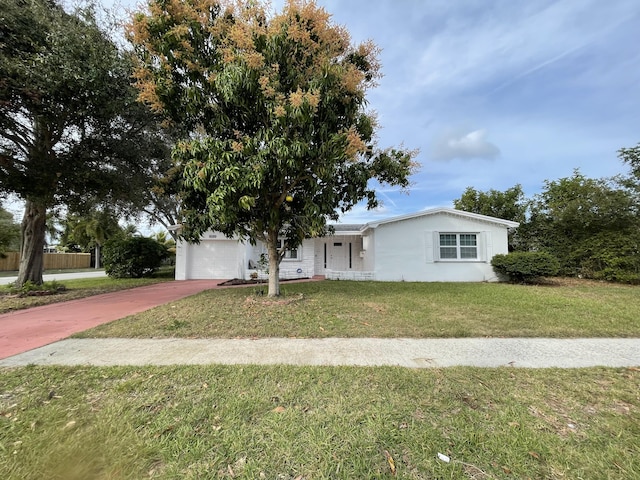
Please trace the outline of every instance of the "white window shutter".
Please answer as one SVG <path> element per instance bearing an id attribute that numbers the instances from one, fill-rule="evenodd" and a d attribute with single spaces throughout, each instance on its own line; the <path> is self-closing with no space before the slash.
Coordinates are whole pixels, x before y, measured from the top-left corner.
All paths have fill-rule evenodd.
<path id="1" fill-rule="evenodd" d="M 493 253 L 492 234 L 490 231 L 486 231 L 482 233 L 485 241 L 485 250 L 486 254 L 484 259 L 483 260 L 487 262 L 490 262 L 493 257 Z"/>
<path id="2" fill-rule="evenodd" d="M 425 231 L 425 257 L 426 263 L 434 263 L 436 257 L 434 256 L 435 248 L 434 244 L 435 232 L 429 231 Z"/>

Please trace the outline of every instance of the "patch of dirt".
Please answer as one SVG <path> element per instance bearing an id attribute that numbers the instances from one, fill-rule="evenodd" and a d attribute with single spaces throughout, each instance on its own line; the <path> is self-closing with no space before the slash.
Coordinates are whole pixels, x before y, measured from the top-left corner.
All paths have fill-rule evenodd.
<path id="1" fill-rule="evenodd" d="M 248 306 L 254 305 L 267 306 L 279 306 L 288 305 L 300 301 L 304 299 L 303 293 L 297 294 L 299 295 L 288 297 L 283 298 L 255 297 L 247 297 L 244 303 Z"/>

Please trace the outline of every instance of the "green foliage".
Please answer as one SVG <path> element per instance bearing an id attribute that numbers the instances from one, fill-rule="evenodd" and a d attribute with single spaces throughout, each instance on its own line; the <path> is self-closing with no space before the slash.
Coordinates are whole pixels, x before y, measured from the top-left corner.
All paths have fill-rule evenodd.
<path id="1" fill-rule="evenodd" d="M 269 17 L 260 1 L 243 4 L 241 9 L 235 1 L 222 1 L 212 8 L 208 2 L 192 2 L 188 8 L 179 0 L 151 0 L 150 14 L 137 13 L 129 30 L 141 66 L 136 72 L 141 98 L 174 122 L 194 132 L 174 149 L 173 158 L 182 175 L 179 186 L 184 208 L 183 237 L 196 242 L 208 228 L 267 244 L 273 283 L 277 288 L 278 265 L 284 250 L 297 247 L 305 237 L 323 235 L 327 219 L 334 219 L 364 199 L 371 208 L 378 204 L 372 180 L 406 188 L 415 165 L 412 160 L 415 153 L 401 149 L 380 149 L 375 143 L 375 117 L 365 111 L 366 93 L 380 75 L 376 47 L 370 43 L 353 46 L 345 30 L 331 23 L 328 14 L 311 2 L 287 2 L 282 13 Z M 286 238 L 279 252 L 274 244 L 279 236 Z"/>
<path id="2" fill-rule="evenodd" d="M 49 282 L 45 282 L 41 284 L 36 284 L 30 281 L 26 281 L 21 285 L 11 285 L 9 288 L 9 293 L 16 294 L 21 297 L 30 296 L 51 295 L 66 291 L 66 286 L 54 280 Z"/>
<path id="3" fill-rule="evenodd" d="M 122 230 L 114 213 L 108 210 L 100 210 L 93 208 L 85 214 L 72 214 L 68 215 L 64 222 L 64 230 L 60 239 L 60 244 L 69 250 L 87 252 L 96 247 L 104 244 L 108 239 L 120 234 L 122 234 Z"/>
<path id="4" fill-rule="evenodd" d="M 20 225 L 14 222 L 14 218 L 12 214 L 0 206 L 0 258 L 4 258 L 4 253 L 8 251 L 16 251 L 19 249 L 20 231 Z"/>
<path id="5" fill-rule="evenodd" d="M 469 212 L 522 223 L 526 221 L 526 214 L 528 207 L 528 202 L 525 198 L 521 185 L 518 184 L 513 187 L 502 192 L 492 189 L 486 192 L 478 191 L 471 187 L 467 188 L 459 199 L 453 200 L 454 208 Z M 518 248 L 519 238 L 516 229 L 510 229 L 508 233 L 508 243 L 510 252 Z"/>
<path id="6" fill-rule="evenodd" d="M 497 190 L 491 189 L 485 192 L 476 190 L 468 186 L 460 198 L 453 201 L 454 207 L 460 210 L 517 222 L 524 222 L 527 209 L 527 205 L 521 185 L 519 184 L 502 192 Z"/>
<path id="7" fill-rule="evenodd" d="M 166 157 L 168 148 L 159 140 L 156 118 L 136 100 L 136 90 L 131 84 L 132 65 L 130 55 L 120 50 L 97 19 L 92 5 L 67 11 L 55 0 L 0 0 L 2 15 L 2 36 L 0 40 L 0 192 L 13 193 L 25 201 L 29 213 L 25 218 L 23 239 L 25 255 L 20 267 L 19 281 L 42 282 L 42 247 L 44 243 L 46 212 L 58 205 L 65 205 L 74 210 L 98 197 L 103 204 L 127 205 L 142 192 L 148 163 L 157 157 Z"/>
<path id="8" fill-rule="evenodd" d="M 619 157 L 622 161 L 628 164 L 631 168 L 631 173 L 635 178 L 637 182 L 640 182 L 640 143 L 634 147 L 626 148 L 622 148 L 618 151 Z"/>
<path id="9" fill-rule="evenodd" d="M 103 253 L 103 260 L 106 273 L 110 276 L 116 278 L 138 278 L 152 275 L 161 265 L 163 260 L 167 257 L 168 253 L 166 246 L 153 239 L 144 237 L 117 237 L 105 242 Z"/>
<path id="10" fill-rule="evenodd" d="M 491 260 L 491 264 L 496 272 L 500 275 L 509 278 L 510 281 L 518 283 L 531 283 L 542 277 L 548 277 L 557 275 L 559 271 L 560 265 L 557 259 L 548 253 L 542 252 L 510 252 L 512 253 L 495 255 Z"/>
<path id="11" fill-rule="evenodd" d="M 640 283 L 640 231 L 636 229 L 626 229 L 618 232 L 603 232 L 586 239 L 578 244 L 571 254 L 571 261 L 579 266 L 578 275 L 588 278 L 634 284 Z"/>
<path id="12" fill-rule="evenodd" d="M 577 169 L 571 177 L 545 182 L 545 189 L 532 200 L 530 218 L 518 228 L 519 249 L 551 252 L 560 261 L 560 273 L 564 275 L 598 279 L 602 278 L 632 281 L 638 274 L 638 254 L 640 242 L 640 218 L 638 214 L 640 206 L 637 195 L 623 184 L 613 180 L 586 178 Z"/>

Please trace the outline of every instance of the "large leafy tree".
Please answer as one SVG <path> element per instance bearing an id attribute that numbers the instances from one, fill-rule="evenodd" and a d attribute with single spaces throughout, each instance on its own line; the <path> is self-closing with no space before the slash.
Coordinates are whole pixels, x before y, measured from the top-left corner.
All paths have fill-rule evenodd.
<path id="1" fill-rule="evenodd" d="M 377 49 L 372 42 L 354 45 L 345 29 L 331 22 L 330 15 L 311 1 L 289 0 L 280 13 L 270 15 L 258 1 L 213 0 L 150 0 L 147 12 L 135 14 L 129 32 L 140 61 L 136 75 L 141 99 L 192 133 L 174 149 L 174 160 L 182 172 L 181 185 L 184 218 L 182 236 L 194 242 L 209 228 L 253 242 L 264 241 L 269 253 L 269 295 L 279 295 L 279 265 L 286 249 L 294 248 L 306 237 L 324 234 L 327 219 L 334 219 L 364 199 L 369 207 L 376 206 L 375 182 L 407 187 L 413 167 L 413 153 L 400 148 L 379 149 L 375 141 L 376 121 L 365 109 L 367 92 L 380 76 Z M 285 238 L 278 249 L 278 236 Z"/>
<path id="2" fill-rule="evenodd" d="M 634 147 L 622 148 L 618 151 L 619 157 L 622 161 L 630 166 L 632 175 L 634 176 L 640 186 L 640 143 Z"/>
<path id="3" fill-rule="evenodd" d="M 640 281 L 640 222 L 637 197 L 629 189 L 613 180 L 587 178 L 576 170 L 572 176 L 552 181 L 546 181 L 544 190 L 532 199 L 530 219 L 519 228 L 527 249 L 548 251 L 557 257 L 561 264 L 563 274 L 628 281 Z"/>
<path id="4" fill-rule="evenodd" d="M 500 218 L 517 222 L 523 222 L 526 216 L 527 204 L 521 185 L 518 184 L 504 191 L 500 191 L 493 189 L 486 191 L 479 191 L 471 187 L 467 187 L 460 198 L 453 201 L 454 207 L 457 209 L 473 213 Z"/>
<path id="5" fill-rule="evenodd" d="M 117 216 L 112 212 L 107 209 L 100 210 L 92 208 L 88 211 L 81 215 L 77 214 L 71 214 L 66 217 L 64 224 L 64 230 L 59 241 L 64 247 L 74 249 L 78 248 L 83 251 L 95 250 L 95 268 L 100 268 L 101 254 L 101 249 L 107 240 L 115 236 L 122 235 L 123 231 L 119 224 Z"/>
<path id="6" fill-rule="evenodd" d="M 453 201 L 454 207 L 457 209 L 469 212 L 513 221 L 521 223 L 525 222 L 528 204 L 521 186 L 518 184 L 504 191 L 500 191 L 493 189 L 486 191 L 479 191 L 472 187 L 467 187 L 460 198 Z M 509 250 L 514 250 L 517 248 L 518 240 L 515 229 L 509 230 Z"/>
<path id="7" fill-rule="evenodd" d="M 144 174 L 144 159 L 156 154 L 152 132 L 154 126 L 153 119 L 135 99 L 136 95 L 130 83 L 131 62 L 115 45 L 98 25 L 90 7 L 69 13 L 53 0 L 0 0 L 3 29 L 0 34 L 0 191 L 15 193 L 26 205 L 21 227 L 22 235 L 21 259 L 18 284 L 28 281 L 42 283 L 42 254 L 45 237 L 47 211 L 60 204 L 72 206 L 82 204 L 91 193 L 107 205 L 128 198 L 135 189 L 130 182 Z"/>
<path id="8" fill-rule="evenodd" d="M 14 251 L 19 244 L 20 234 L 20 225 L 14 222 L 14 218 L 12 214 L 1 206 L 0 207 L 0 258 L 4 258 L 6 251 Z"/>

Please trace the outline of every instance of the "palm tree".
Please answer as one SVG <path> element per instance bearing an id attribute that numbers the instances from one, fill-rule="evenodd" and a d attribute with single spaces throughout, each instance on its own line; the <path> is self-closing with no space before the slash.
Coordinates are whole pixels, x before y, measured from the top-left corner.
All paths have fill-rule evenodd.
<path id="1" fill-rule="evenodd" d="M 123 229 L 119 225 L 118 220 L 112 212 L 106 209 L 102 210 L 93 209 L 84 215 L 71 215 L 67 217 L 65 232 L 63 235 L 65 242 L 74 244 L 86 251 L 86 250 L 95 249 L 95 268 L 100 269 L 101 249 L 104 244 L 109 238 L 123 233 Z"/>

